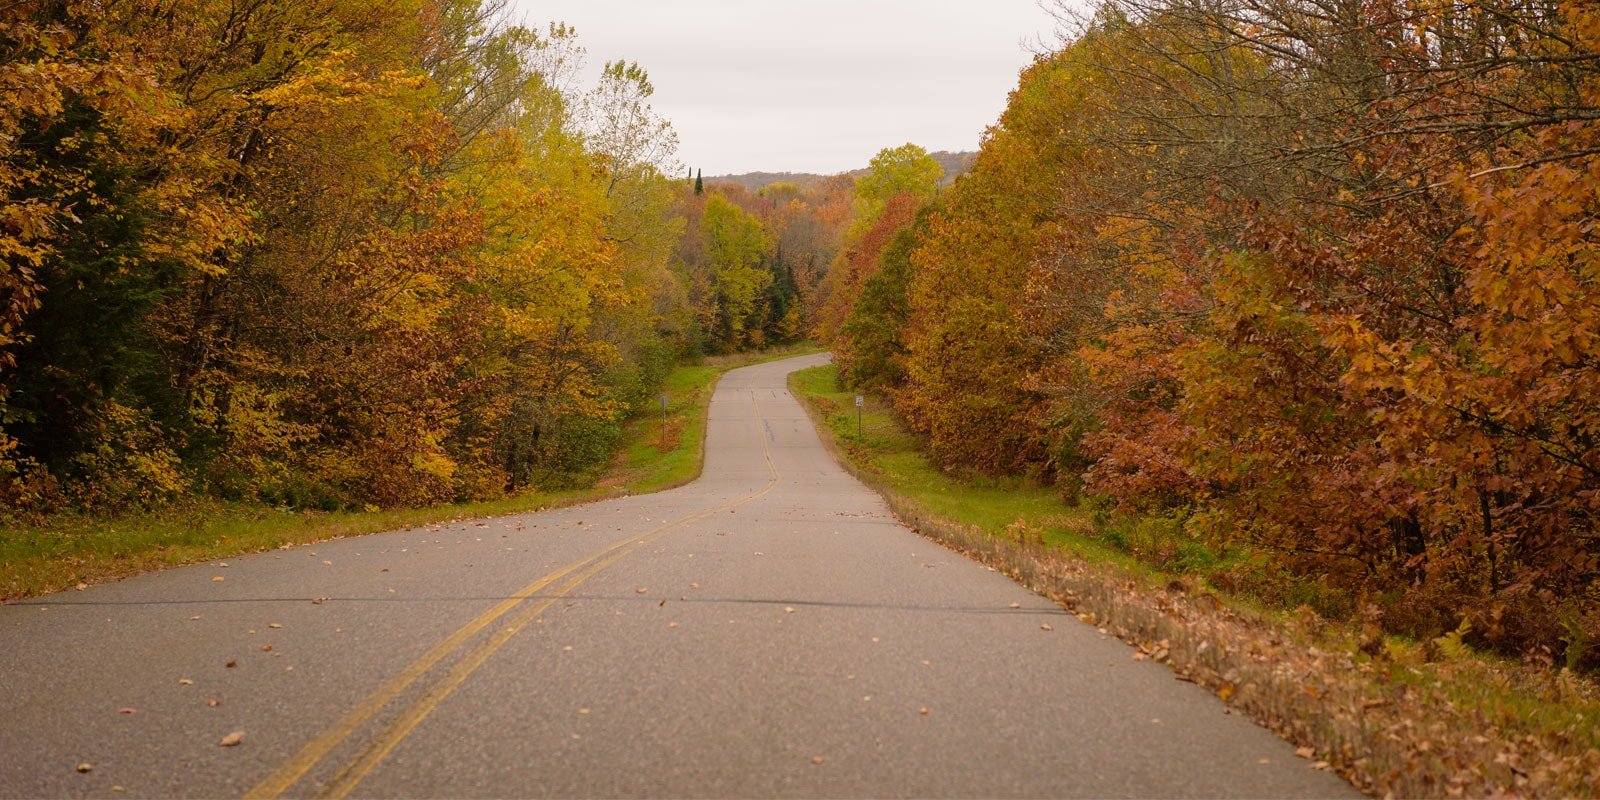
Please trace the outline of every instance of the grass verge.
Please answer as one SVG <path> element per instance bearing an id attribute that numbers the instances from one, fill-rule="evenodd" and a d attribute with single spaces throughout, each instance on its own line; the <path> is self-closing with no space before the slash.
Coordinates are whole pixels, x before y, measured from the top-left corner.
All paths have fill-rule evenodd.
<path id="1" fill-rule="evenodd" d="M 665 416 L 657 409 L 629 421 L 620 453 L 609 471 L 592 488 L 550 492 L 532 492 L 497 500 L 425 508 L 360 512 L 283 511 L 259 504 L 230 503 L 194 497 L 159 509 L 111 517 L 68 513 L 59 514 L 37 525 L 0 525 L 0 601 L 10 601 L 169 567 L 257 551 L 454 520 L 504 515 L 587 502 L 626 493 L 647 493 L 681 485 L 698 478 L 703 463 L 706 416 L 716 380 L 724 372 L 737 367 L 817 351 L 814 345 L 710 359 L 699 365 L 677 367 L 669 376 L 664 391 L 669 400 Z"/>
<path id="2" fill-rule="evenodd" d="M 1134 644 L 1133 659 L 1166 662 L 1177 679 L 1199 684 L 1293 743 L 1310 767 L 1336 771 L 1369 795 L 1417 797 L 1504 796 L 1594 797 L 1600 794 L 1600 693 L 1595 681 L 1564 671 L 1513 663 L 1471 652 L 1457 642 L 1372 641 L 1355 624 L 1324 620 L 1306 605 L 1278 612 L 1213 590 L 1194 574 L 1157 570 L 1116 544 L 1119 538 L 1082 510 L 1066 507 L 1054 490 L 1018 482 L 955 479 L 934 468 L 924 456 L 920 440 L 901 426 L 882 403 L 869 397 L 858 422 L 850 393 L 837 390 L 832 366 L 796 372 L 790 382 L 844 466 L 881 493 L 901 519 L 924 535 L 997 568 L 1076 613 L 1081 620 Z"/>

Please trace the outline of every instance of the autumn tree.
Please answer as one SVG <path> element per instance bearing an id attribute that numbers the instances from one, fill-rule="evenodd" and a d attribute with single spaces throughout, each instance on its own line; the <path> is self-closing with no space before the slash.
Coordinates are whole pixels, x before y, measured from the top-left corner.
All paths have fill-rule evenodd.
<path id="1" fill-rule="evenodd" d="M 705 244 L 706 272 L 699 281 L 704 295 L 701 312 L 703 317 L 702 324 L 715 348 L 724 352 L 762 344 L 762 321 L 767 310 L 763 300 L 764 292 L 773 279 L 771 273 L 761 267 L 767 255 L 770 239 L 758 220 L 721 195 L 713 194 L 706 202 L 699 229 Z"/>
<path id="2" fill-rule="evenodd" d="M 881 286 L 881 281 L 875 282 L 886 265 L 889 249 L 915 218 L 920 204 L 917 197 L 908 192 L 893 197 L 865 233 L 847 245 L 835 260 L 827 278 L 831 302 L 824 310 L 833 333 L 830 341 L 843 386 L 864 386 L 870 379 L 858 370 L 857 362 L 865 349 L 875 352 L 886 345 L 878 340 L 892 337 L 880 327 L 905 321 L 902 314 L 894 319 L 879 317 L 890 312 L 890 308 L 876 304 L 864 309 L 860 307 L 868 285 Z M 908 263 L 896 263 L 901 272 L 894 280 L 903 281 L 909 277 Z M 909 258 L 903 248 L 895 253 L 897 258 Z M 876 291 L 873 295 L 874 304 L 880 299 Z"/>
<path id="3" fill-rule="evenodd" d="M 852 237 L 861 235 L 874 223 L 887 207 L 890 200 L 901 194 L 908 194 L 925 202 L 933 197 L 943 176 L 943 168 L 922 147 L 908 143 L 901 146 L 881 149 L 869 162 L 867 173 L 856 180 L 852 207 L 853 221 L 849 232 Z"/>
<path id="4" fill-rule="evenodd" d="M 875 267 L 864 280 L 841 330 L 839 340 L 834 349 L 835 363 L 840 367 L 841 381 L 851 386 L 878 392 L 891 392 L 905 387 L 904 359 L 907 353 L 903 336 L 910 320 L 909 290 L 914 273 L 912 254 L 924 232 L 923 215 L 919 219 L 906 226 L 893 226 L 893 234 L 877 254 Z M 889 219 L 894 213 L 892 206 L 883 219 Z"/>
<path id="5" fill-rule="evenodd" d="M 1207 578 L 1289 596 L 1288 580 L 1314 586 L 1318 611 L 1366 614 L 1410 635 L 1434 636 L 1472 618 L 1472 641 L 1529 656 L 1592 665 L 1600 612 L 1590 591 L 1600 563 L 1593 535 L 1595 457 L 1588 217 L 1592 214 L 1597 25 L 1587 6 L 1495 0 L 1462 4 L 1121 0 L 1096 7 L 1073 38 L 1029 67 L 973 167 L 913 228 L 905 323 L 887 328 L 866 323 L 897 319 L 889 258 L 824 306 L 838 311 L 847 367 L 861 371 L 861 352 L 889 353 L 891 397 L 947 468 L 1035 474 L 1126 512 L 1168 514 L 1191 540 L 1250 557 Z M 1237 573 L 1263 565 L 1283 583 Z"/>
<path id="6" fill-rule="evenodd" d="M 816 301 L 815 331 L 822 340 L 834 344 L 863 282 L 875 268 L 877 254 L 892 232 L 877 224 L 897 198 L 902 203 L 892 225 L 903 226 L 916 206 L 929 201 L 934 197 L 943 174 L 942 167 L 920 147 L 909 144 L 884 149 L 874 156 L 866 173 L 855 180 L 851 188 L 850 220 L 838 250 L 823 276 Z"/>
<path id="7" fill-rule="evenodd" d="M 582 52 L 566 25 L 542 33 L 507 23 L 500 5 L 466 0 L 404 3 L 322 0 L 316 2 L 93 7 L 71 3 L 22 4 L 0 11 L 1 74 L 22 101 L 1 111 L 0 244 L 6 255 L 3 488 L 8 504 L 36 508 L 65 503 L 114 509 L 195 490 L 292 506 L 400 505 L 434 502 L 580 479 L 608 460 L 620 416 L 662 375 L 685 294 L 665 265 L 677 232 L 664 177 L 675 139 L 644 102 L 650 87 L 642 68 L 613 63 L 587 102 L 573 80 Z"/>

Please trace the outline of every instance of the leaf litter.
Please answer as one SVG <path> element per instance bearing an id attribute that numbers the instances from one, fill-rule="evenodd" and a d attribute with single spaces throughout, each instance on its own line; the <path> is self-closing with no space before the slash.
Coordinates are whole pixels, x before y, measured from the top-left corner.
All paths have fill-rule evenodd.
<path id="1" fill-rule="evenodd" d="M 1567 671 L 1485 658 L 1431 660 L 1421 647 L 1366 657 L 1354 635 L 1303 607 L 1284 619 L 1227 606 L 1208 592 L 1147 582 L 1115 565 L 1093 564 L 939 518 L 885 491 L 884 497 L 905 525 L 1056 601 L 1084 622 L 1135 645 L 1134 659 L 1165 662 L 1179 679 L 1198 684 L 1310 754 L 1310 767 L 1338 774 L 1369 795 L 1416 797 L 1547 797 L 1600 796 L 1600 760 L 1595 709 L 1600 710 L 1600 682 Z M 844 462 L 871 485 L 873 478 Z"/>

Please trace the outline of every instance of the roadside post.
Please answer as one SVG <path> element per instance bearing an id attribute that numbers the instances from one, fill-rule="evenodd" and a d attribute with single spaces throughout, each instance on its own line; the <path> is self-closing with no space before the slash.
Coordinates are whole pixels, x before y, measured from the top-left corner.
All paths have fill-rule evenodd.
<path id="1" fill-rule="evenodd" d="M 662 422 L 660 434 L 661 440 L 661 446 L 664 448 L 667 442 L 668 432 L 668 417 L 667 413 L 668 407 L 668 394 L 662 393 L 659 397 L 659 402 Z"/>
<path id="2" fill-rule="evenodd" d="M 864 397 L 861 395 L 855 395 L 854 400 L 855 406 L 857 413 L 857 435 L 858 441 L 862 435 L 861 419 L 864 402 Z"/>

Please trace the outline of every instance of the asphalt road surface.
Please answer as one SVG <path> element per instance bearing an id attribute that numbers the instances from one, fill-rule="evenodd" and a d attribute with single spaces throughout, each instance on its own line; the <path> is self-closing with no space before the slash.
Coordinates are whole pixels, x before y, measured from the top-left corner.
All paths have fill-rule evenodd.
<path id="1" fill-rule="evenodd" d="M 825 360 L 815 355 L 736 370 L 725 375 L 712 401 L 704 477 L 683 489 L 552 511 L 361 537 L 192 566 L 0 607 L 0 796 L 878 797 L 1346 797 L 1352 788 L 1293 754 L 1293 748 L 1155 663 L 1132 661 L 1129 649 L 1002 576 L 920 538 L 897 523 L 877 496 L 836 467 L 784 382 L 787 372 Z M 238 745 L 218 743 L 242 730 Z"/>

